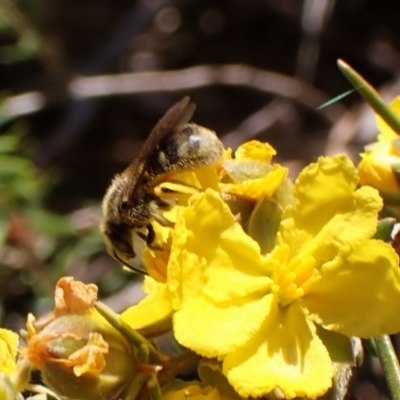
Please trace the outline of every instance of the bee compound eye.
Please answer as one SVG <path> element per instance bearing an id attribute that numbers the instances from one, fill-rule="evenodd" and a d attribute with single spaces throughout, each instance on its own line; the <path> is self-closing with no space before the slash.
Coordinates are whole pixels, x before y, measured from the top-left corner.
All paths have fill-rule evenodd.
<path id="1" fill-rule="evenodd" d="M 113 224 L 109 224 L 105 232 L 106 236 L 107 236 L 111 246 L 113 252 L 112 256 L 115 256 L 116 252 L 122 255 L 128 259 L 135 258 L 135 253 L 131 242 L 132 238 L 131 235 L 131 231 L 129 227 L 112 225 Z"/>
<path id="2" fill-rule="evenodd" d="M 119 254 L 123 254 L 125 259 L 131 259 L 135 257 L 136 255 L 131 244 L 128 242 L 124 240 L 114 240 L 112 242 L 115 248 L 118 252 Z M 115 250 L 114 253 L 115 255 Z"/>

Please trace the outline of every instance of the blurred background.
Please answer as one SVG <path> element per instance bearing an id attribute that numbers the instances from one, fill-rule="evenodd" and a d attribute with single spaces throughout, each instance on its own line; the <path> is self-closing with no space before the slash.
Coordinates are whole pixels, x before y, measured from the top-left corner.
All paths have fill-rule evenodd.
<path id="1" fill-rule="evenodd" d="M 289 166 L 293 179 L 302 167 L 323 154 L 347 153 L 356 161 L 365 143 L 374 139 L 376 130 L 373 114 L 355 92 L 328 107 L 317 109 L 320 105 L 351 88 L 336 66 L 337 59 L 341 57 L 373 84 L 388 102 L 399 93 L 400 32 L 398 28 L 399 2 L 381 2 L 370 0 L 140 0 L 0 0 L 0 316 L 2 325 L 17 330 L 23 327 L 27 312 L 39 314 L 51 307 L 54 285 L 61 275 L 74 275 L 77 279 L 98 284 L 102 298 L 118 312 L 141 296 L 136 288 L 138 277 L 125 272 L 107 255 L 98 229 L 101 199 L 113 176 L 132 161 L 151 128 L 166 110 L 186 94 L 198 105 L 193 121 L 216 131 L 225 144 L 234 148 L 245 140 L 258 139 L 270 142 L 278 151 L 277 161 Z M 375 361 L 371 359 L 365 368 L 359 371 L 351 392 L 352 399 L 387 398 L 384 381 Z"/>

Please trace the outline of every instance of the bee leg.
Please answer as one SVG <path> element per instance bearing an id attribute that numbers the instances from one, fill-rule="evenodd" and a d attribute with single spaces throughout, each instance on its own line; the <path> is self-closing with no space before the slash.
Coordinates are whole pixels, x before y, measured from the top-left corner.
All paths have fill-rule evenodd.
<path id="1" fill-rule="evenodd" d="M 148 231 L 146 239 L 146 242 L 147 246 L 151 248 L 151 244 L 152 245 L 154 241 L 156 236 L 153 226 L 150 224 L 148 224 L 147 227 Z"/>
<path id="2" fill-rule="evenodd" d="M 164 210 L 169 210 L 171 208 L 171 204 L 167 202 L 160 199 L 157 199 L 157 203 L 156 201 L 157 208 Z"/>
<path id="3" fill-rule="evenodd" d="M 154 242 L 156 238 L 156 234 L 152 225 L 148 224 L 146 227 L 147 229 L 147 233 L 146 233 L 139 231 L 135 233 L 145 242 L 147 247 L 153 250 L 162 250 L 162 247 L 156 245 Z"/>
<path id="4" fill-rule="evenodd" d="M 145 227 L 147 227 L 148 231 L 147 235 L 144 235 L 144 239 L 146 242 L 147 247 L 153 250 L 163 250 L 162 247 L 158 246 L 154 243 L 156 236 L 156 234 L 152 225 L 150 224 L 149 224 Z"/>
<path id="5" fill-rule="evenodd" d="M 154 247 L 153 244 L 155 240 L 156 236 L 153 226 L 150 224 L 149 223 L 146 227 L 147 229 L 147 233 L 141 232 L 136 232 L 137 235 L 145 242 L 148 247 L 153 249 L 157 249 L 157 247 Z"/>
<path id="6" fill-rule="evenodd" d="M 146 233 L 140 232 L 136 232 L 136 233 L 143 241 L 147 243 L 147 236 L 149 235 L 144 234 Z"/>
<path id="7" fill-rule="evenodd" d="M 113 256 L 117 261 L 121 262 L 123 266 L 124 266 L 141 275 L 149 275 L 147 271 L 145 270 L 132 265 L 131 265 L 123 260 L 118 256 L 117 252 L 114 251 Z"/>

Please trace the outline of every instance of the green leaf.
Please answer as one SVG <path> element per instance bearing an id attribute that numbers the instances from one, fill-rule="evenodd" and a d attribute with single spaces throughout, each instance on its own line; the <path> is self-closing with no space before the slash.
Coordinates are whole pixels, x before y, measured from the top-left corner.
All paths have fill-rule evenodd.
<path id="1" fill-rule="evenodd" d="M 400 120 L 396 114 L 381 98 L 374 88 L 360 75 L 349 65 L 340 59 L 338 62 L 338 67 L 343 74 L 355 88 L 364 99 L 378 115 L 380 115 L 385 122 L 398 134 L 400 134 Z"/>
<path id="2" fill-rule="evenodd" d="M 32 208 L 26 210 L 26 215 L 30 225 L 36 230 L 44 234 L 51 236 L 58 236 L 62 235 L 66 236 L 75 235 L 76 233 L 72 228 L 67 218 L 47 211 L 39 208 Z"/>
<path id="3" fill-rule="evenodd" d="M 352 90 L 347 91 L 337 96 L 330 100 L 329 100 L 318 107 L 315 109 L 319 110 L 327 107 L 339 101 L 356 91 L 356 89 L 352 89 Z"/>
<path id="4" fill-rule="evenodd" d="M 0 210 L 0 248 L 3 246 L 7 237 L 8 232 L 9 222 L 7 216 L 7 214 L 3 211 L 5 210 Z"/>
<path id="5" fill-rule="evenodd" d="M 17 135 L 7 134 L 8 135 L 4 135 L 0 136 L 0 154 L 3 153 L 8 153 L 17 150 L 19 146 L 20 140 L 20 139 Z"/>

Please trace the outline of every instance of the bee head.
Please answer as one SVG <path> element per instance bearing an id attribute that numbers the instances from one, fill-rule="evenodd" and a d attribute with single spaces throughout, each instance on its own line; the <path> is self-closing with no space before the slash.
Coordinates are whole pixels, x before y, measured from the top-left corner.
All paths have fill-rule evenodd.
<path id="1" fill-rule="evenodd" d="M 136 256 L 135 252 L 133 248 L 132 234 L 132 230 L 128 226 L 120 225 L 115 225 L 104 220 L 100 227 L 100 228 L 104 236 L 108 254 L 118 260 L 123 262 L 124 264 L 128 262 Z"/>

